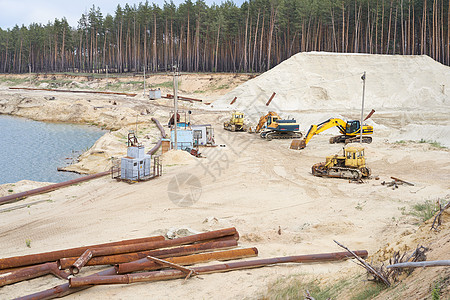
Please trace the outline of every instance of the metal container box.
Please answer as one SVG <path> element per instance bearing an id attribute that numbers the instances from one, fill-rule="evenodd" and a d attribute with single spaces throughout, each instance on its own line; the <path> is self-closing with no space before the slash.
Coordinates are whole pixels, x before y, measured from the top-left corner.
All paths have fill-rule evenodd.
<path id="1" fill-rule="evenodd" d="M 127 156 L 132 158 L 136 158 L 141 159 L 139 158 L 144 158 L 145 154 L 145 147 L 143 146 L 129 146 L 127 150 Z"/>
<path id="2" fill-rule="evenodd" d="M 151 175 L 151 155 L 145 155 L 141 158 L 133 158 L 128 156 L 121 159 L 121 179 L 132 180 L 136 180 L 143 179 L 146 177 Z"/>
<path id="3" fill-rule="evenodd" d="M 187 148 L 192 148 L 193 146 L 193 131 L 189 129 L 183 130 L 185 129 L 178 129 L 177 132 L 177 149 L 183 150 Z M 171 132 L 171 143 L 172 149 L 175 149 L 175 132 L 173 129 Z"/>
<path id="4" fill-rule="evenodd" d="M 149 92 L 149 97 L 151 100 L 160 99 L 161 97 L 161 90 L 157 89 L 150 89 Z"/>

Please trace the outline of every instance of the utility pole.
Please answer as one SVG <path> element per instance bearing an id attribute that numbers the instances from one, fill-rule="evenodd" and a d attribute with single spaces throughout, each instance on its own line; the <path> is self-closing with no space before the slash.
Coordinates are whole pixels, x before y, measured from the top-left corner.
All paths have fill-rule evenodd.
<path id="1" fill-rule="evenodd" d="M 178 78 L 177 78 L 179 75 L 177 66 L 174 66 L 174 76 L 173 80 L 174 84 L 174 140 L 175 148 L 173 149 L 177 150 L 178 149 L 177 136 L 177 126 L 178 106 L 178 102 L 177 104 L 178 96 Z"/>
<path id="2" fill-rule="evenodd" d="M 143 93 L 145 98 L 146 90 L 146 76 L 145 72 L 146 66 L 143 66 L 143 67 L 144 83 L 143 81 L 144 85 L 143 83 L 144 89 Z"/>
<path id="3" fill-rule="evenodd" d="M 363 85 L 362 102 L 361 116 L 360 123 L 360 144 L 362 144 L 362 140 L 363 124 L 364 105 L 365 87 L 366 73 L 364 70 L 364 73 L 361 78 L 363 81 Z"/>

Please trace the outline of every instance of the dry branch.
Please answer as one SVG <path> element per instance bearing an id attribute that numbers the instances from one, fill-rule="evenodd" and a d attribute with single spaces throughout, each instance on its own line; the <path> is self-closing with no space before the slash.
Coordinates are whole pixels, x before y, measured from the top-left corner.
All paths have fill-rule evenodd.
<path id="1" fill-rule="evenodd" d="M 439 213 L 435 216 L 433 223 L 430 230 L 431 230 L 435 229 L 433 230 L 437 231 L 439 226 L 441 225 L 441 216 L 445 209 L 449 208 L 450 206 L 450 200 L 444 207 L 440 209 Z"/>
<path id="2" fill-rule="evenodd" d="M 377 271 L 369 264 L 357 255 L 352 251 L 345 246 L 334 240 L 335 243 L 346 250 L 354 256 L 368 272 L 372 274 L 387 286 L 390 286 L 390 284 L 389 280 L 382 275 Z"/>

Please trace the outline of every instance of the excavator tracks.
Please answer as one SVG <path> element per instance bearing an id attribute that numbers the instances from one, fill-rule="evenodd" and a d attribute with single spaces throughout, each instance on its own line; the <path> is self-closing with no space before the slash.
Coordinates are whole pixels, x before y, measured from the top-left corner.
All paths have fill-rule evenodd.
<path id="1" fill-rule="evenodd" d="M 353 137 L 351 137 L 343 135 L 338 135 L 340 136 L 335 136 L 330 138 L 329 142 L 332 144 L 337 143 L 343 143 L 347 144 L 356 142 L 357 144 L 360 140 L 360 138 L 359 136 Z M 365 143 L 370 144 L 372 141 L 372 137 L 364 136 L 363 135 L 362 142 Z"/>
<path id="2" fill-rule="evenodd" d="M 283 133 L 275 131 L 270 131 L 268 132 L 261 132 L 260 136 L 265 139 L 269 141 L 273 139 L 298 139 L 302 137 L 302 133 L 298 132 L 293 132 Z"/>

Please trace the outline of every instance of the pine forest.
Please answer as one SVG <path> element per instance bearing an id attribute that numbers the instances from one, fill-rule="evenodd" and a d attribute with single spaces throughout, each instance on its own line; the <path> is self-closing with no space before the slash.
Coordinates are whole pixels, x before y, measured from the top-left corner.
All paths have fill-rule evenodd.
<path id="1" fill-rule="evenodd" d="M 172 2 L 166 2 L 162 7 L 147 2 L 136 5 L 117 6 L 114 15 L 102 15 L 101 8 L 93 6 L 86 14 L 82 14 L 76 27 L 71 27 L 63 16 L 45 25 L 35 23 L 9 29 L 0 29 L 0 73 L 51 72 L 110 73 L 166 72 L 176 66 L 184 72 L 263 72 L 275 66 L 298 52 L 315 51 L 401 55 L 427 55 L 446 65 L 450 65 L 450 0 L 251 0 L 238 6 L 232 0 L 209 6 L 202 0 L 184 2 L 177 6 Z"/>

